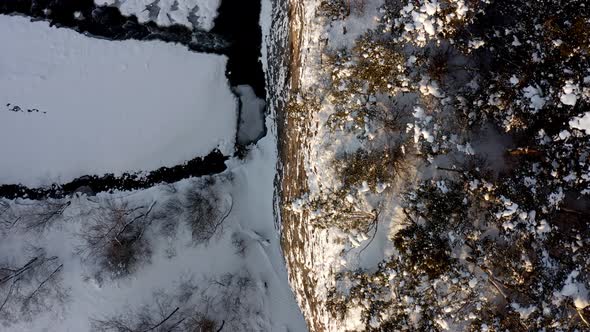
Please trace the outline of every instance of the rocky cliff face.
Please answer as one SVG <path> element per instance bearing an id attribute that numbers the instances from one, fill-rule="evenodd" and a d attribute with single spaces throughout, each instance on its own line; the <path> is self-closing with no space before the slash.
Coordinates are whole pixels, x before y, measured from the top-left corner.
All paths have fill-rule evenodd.
<path id="1" fill-rule="evenodd" d="M 307 191 L 307 181 L 305 167 L 305 152 L 310 131 L 308 117 L 297 113 L 297 100 L 301 87 L 302 50 L 306 31 L 306 10 L 305 1 L 297 0 L 273 0 L 272 15 L 273 19 L 267 46 L 269 62 L 267 71 L 268 103 L 272 113 L 276 113 L 276 122 L 278 133 L 279 155 L 279 176 L 276 187 L 276 212 L 281 233 L 281 242 L 288 271 L 290 284 L 306 319 L 309 329 L 313 331 L 321 331 L 326 329 L 320 318 L 325 307 L 316 293 L 317 281 L 315 277 L 316 273 L 312 268 L 314 263 L 308 259 L 313 256 L 313 229 L 305 227 L 306 215 L 290 209 L 291 203 Z"/>

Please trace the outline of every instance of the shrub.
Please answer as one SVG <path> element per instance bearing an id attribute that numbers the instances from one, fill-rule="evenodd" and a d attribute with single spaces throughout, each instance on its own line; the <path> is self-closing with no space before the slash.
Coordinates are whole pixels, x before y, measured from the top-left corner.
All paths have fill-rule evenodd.
<path id="1" fill-rule="evenodd" d="M 329 56 L 326 67 L 332 74 L 332 81 L 329 96 L 334 107 L 334 111 L 327 123 L 333 129 L 337 129 L 363 132 L 370 121 L 375 127 L 396 131 L 405 125 L 399 121 L 404 111 L 393 107 L 385 107 L 382 101 L 378 100 L 377 95 L 393 93 L 397 89 L 398 81 L 404 79 L 404 72 L 403 57 L 394 44 L 384 39 L 368 34 L 356 41 L 355 46 L 351 53 L 344 51 L 335 52 Z"/>
<path id="2" fill-rule="evenodd" d="M 320 15 L 327 17 L 333 20 L 337 20 L 344 19 L 349 14 L 348 7 L 345 0 L 323 0 L 320 4 L 318 10 Z"/>
<path id="3" fill-rule="evenodd" d="M 85 258 L 97 263 L 115 277 L 125 276 L 132 272 L 143 262 L 149 259 L 151 252 L 149 243 L 144 236 L 152 220 L 151 212 L 155 202 L 148 206 L 130 207 L 126 201 L 109 201 L 105 203 L 83 228 L 83 230 L 79 235 L 84 243 L 77 249 Z"/>
<path id="4" fill-rule="evenodd" d="M 405 174 L 408 170 L 409 164 L 408 157 L 404 152 L 401 143 L 397 142 L 393 142 L 382 150 L 368 150 L 360 149 L 353 153 L 344 155 L 335 161 L 337 173 L 341 175 L 341 180 L 345 188 L 349 188 L 361 186 L 364 181 L 373 191 L 380 184 L 391 184 L 399 177 Z"/>
<path id="5" fill-rule="evenodd" d="M 189 225 L 191 229 L 193 239 L 198 242 L 208 242 L 221 228 L 223 223 L 230 214 L 233 207 L 233 202 L 229 202 L 229 207 L 226 207 L 223 211 L 222 200 L 219 193 L 212 188 L 205 189 L 197 188 L 191 188 L 186 194 L 185 199 Z"/>

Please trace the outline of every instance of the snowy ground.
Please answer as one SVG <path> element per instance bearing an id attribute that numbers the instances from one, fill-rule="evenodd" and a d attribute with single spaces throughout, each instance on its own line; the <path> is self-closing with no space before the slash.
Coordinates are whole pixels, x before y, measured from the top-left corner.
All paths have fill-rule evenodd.
<path id="1" fill-rule="evenodd" d="M 244 159 L 229 159 L 226 172 L 212 176 L 187 179 L 142 190 L 98 194 L 94 197 L 81 194 L 54 200 L 0 199 L 0 331 L 101 331 L 92 321 L 120 318 L 132 326 L 141 319 L 155 320 L 148 330 L 172 311 L 171 319 L 157 330 L 193 331 L 182 324 L 170 329 L 173 324 L 205 316 L 230 331 L 306 331 L 305 322 L 289 286 L 273 211 L 273 198 L 277 159 L 276 129 L 270 116 L 263 120 L 258 116 L 265 103 L 256 98 L 248 86 L 236 88 L 244 105 L 242 140 L 254 139 L 266 120 L 267 135 L 252 146 Z M 67 180 L 83 174 L 126 171 L 174 164 L 219 147 L 225 154 L 232 151 L 236 134 L 236 101 L 225 81 L 225 57 L 187 52 L 183 47 L 159 42 L 118 42 L 88 38 L 68 30 L 51 28 L 44 22 L 31 23 L 25 18 L 0 16 L 0 44 L 9 45 L 0 54 L 0 140 L 12 144 L 0 144 L 0 182 L 18 182 L 35 185 Z M 132 252 L 133 259 L 127 263 L 114 265 L 107 260 Z M 106 250 L 129 245 L 132 250 Z M 89 244 L 99 237 L 98 247 Z"/>
<path id="2" fill-rule="evenodd" d="M 235 88 L 235 92 L 239 96 L 241 104 L 240 120 L 237 139 L 239 144 L 248 145 L 248 143 L 255 141 L 263 135 L 265 131 L 264 122 L 265 101 L 259 98 L 257 98 L 251 86 L 245 85 L 240 85 Z"/>
<path id="3" fill-rule="evenodd" d="M 52 221 L 52 225 L 40 232 L 19 228 L 18 224 L 1 232 L 0 251 L 4 254 L 0 263 L 26 261 L 30 246 L 45 248 L 48 256 L 55 256 L 63 266 L 60 283 L 66 296 L 62 303 L 50 295 L 43 300 L 49 310 L 44 310 L 32 320 L 17 320 L 10 323 L 0 321 L 0 331 L 89 331 L 91 319 L 106 319 L 116 314 L 137 312 L 145 305 L 153 305 L 157 291 L 175 295 L 181 282 L 192 280 L 199 291 L 208 289 L 211 298 L 209 314 L 220 321 L 230 317 L 220 298 L 224 289 L 211 286 L 214 280 L 222 280 L 225 274 L 248 276 L 250 288 L 241 300 L 243 305 L 238 308 L 244 319 L 228 327 L 236 331 L 305 331 L 305 324 L 292 294 L 287 284 L 285 267 L 280 249 L 279 237 L 274 226 L 272 195 L 276 156 L 276 141 L 272 134 L 261 140 L 245 161 L 231 160 L 228 172 L 209 178 L 187 180 L 171 185 L 157 186 L 143 191 L 102 194 L 95 197 L 77 196 L 59 202 L 71 202 L 61 216 Z M 152 221 L 146 233 L 152 255 L 129 276 L 112 278 L 109 274 L 97 276 L 98 266 L 77 250 L 84 244 L 80 236 L 95 220 L 107 203 L 115 201 L 126 204 L 141 211 L 151 207 Z M 182 201 L 194 188 L 219 194 L 219 209 L 230 214 L 210 241 L 195 241 L 184 214 L 180 213 L 161 219 L 162 212 L 170 211 L 171 202 Z M 10 205 L 13 213 L 32 216 L 24 211 L 41 206 L 42 202 L 26 200 L 0 201 L 1 206 Z M 195 299 L 189 304 L 198 307 L 204 304 Z M 4 212 L 0 217 L 4 222 L 10 213 Z M 0 297 L 6 296 L 5 289 L 0 289 Z M 215 184 L 205 184 L 212 179 Z"/>
<path id="4" fill-rule="evenodd" d="M 217 15 L 217 10 L 220 4 L 220 0 L 160 0 L 156 1 L 150 0 L 95 0 L 96 5 L 102 5 L 117 6 L 123 14 L 128 16 L 133 15 L 138 17 L 139 22 L 143 22 L 152 21 L 161 26 L 168 26 L 174 24 L 184 25 L 190 28 L 196 28 L 209 31 L 213 26 L 214 20 Z"/>
<path id="5" fill-rule="evenodd" d="M 163 166 L 172 166 L 208 153 L 218 147 L 225 155 L 233 151 L 237 116 L 237 102 L 229 87 L 224 73 L 226 60 L 224 56 L 192 53 L 182 46 L 160 42 L 110 41 L 86 37 L 70 30 L 51 27 L 45 22 L 33 22 L 21 17 L 0 16 L 0 44 L 7 45 L 0 53 L 0 141 L 5 143 L 0 144 L 0 183 L 21 183 L 28 186 L 46 185 L 55 182 L 65 182 L 86 174 L 120 173 L 126 171 L 151 170 Z"/>

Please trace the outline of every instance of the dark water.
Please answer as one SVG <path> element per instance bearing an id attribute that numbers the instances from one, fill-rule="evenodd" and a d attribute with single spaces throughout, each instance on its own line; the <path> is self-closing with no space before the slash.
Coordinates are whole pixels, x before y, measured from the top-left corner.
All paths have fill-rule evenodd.
<path id="1" fill-rule="evenodd" d="M 224 38 L 230 44 L 229 48 L 225 54 L 228 56 L 227 76 L 232 86 L 245 85 L 249 85 L 253 88 L 256 95 L 261 99 L 265 99 L 266 95 L 264 74 L 262 69 L 262 65 L 259 59 L 261 55 L 262 36 L 259 24 L 261 5 L 260 0 L 222 0 L 219 10 L 219 14 L 215 21 L 215 25 L 211 32 Z"/>
<path id="2" fill-rule="evenodd" d="M 0 14 L 17 14 L 29 17 L 34 20 L 44 20 L 57 27 L 68 28 L 90 36 L 113 40 L 124 40 L 128 39 L 145 40 L 159 40 L 183 44 L 195 51 L 222 54 L 226 53 L 228 46 L 223 36 L 219 36 L 215 34 L 199 31 L 194 32 L 184 26 L 176 25 L 168 27 L 158 27 L 154 22 L 144 23 L 138 23 L 136 16 L 124 17 L 117 8 L 96 6 L 92 0 L 0 0 Z M 82 12 L 83 19 L 79 20 L 74 17 L 75 12 Z"/>
<path id="3" fill-rule="evenodd" d="M 252 87 L 257 97 L 266 100 L 265 78 L 260 60 L 261 55 L 262 35 L 259 23 L 261 7 L 261 0 L 222 0 L 211 33 L 221 36 L 228 42 L 229 47 L 225 53 L 228 57 L 226 73 L 231 86 L 248 85 Z M 242 104 L 239 100 L 239 95 L 234 92 L 239 103 L 239 108 L 236 138 L 235 156 L 241 158 L 248 154 L 247 144 L 240 144 L 238 139 L 241 128 Z M 266 136 L 265 126 L 258 137 Z M 255 140 L 248 143 L 255 143 Z"/>
<path id="4" fill-rule="evenodd" d="M 222 0 L 212 31 L 192 30 L 184 26 L 159 27 L 153 22 L 139 23 L 135 16 L 124 17 L 117 8 L 96 6 L 92 0 L 0 0 L 0 14 L 28 16 L 33 20 L 44 20 L 55 26 L 74 30 L 92 37 L 114 40 L 159 40 L 184 44 L 192 51 L 225 55 L 228 59 L 226 75 L 231 86 L 250 85 L 260 99 L 266 99 L 266 90 L 263 69 L 259 60 L 262 37 L 259 22 L 261 4 L 259 0 Z M 172 183 L 184 178 L 215 174 L 226 170 L 225 161 L 230 157 L 222 155 L 219 151 L 213 151 L 208 156 L 191 160 L 184 164 L 140 174 L 127 173 L 117 177 L 111 174 L 101 176 L 89 175 L 65 184 L 57 184 L 43 188 L 29 188 L 16 184 L 0 185 L 0 197 L 12 198 L 23 197 L 34 199 L 65 197 L 84 187 L 94 192 L 100 192 L 112 190 L 130 190 L 146 188 L 159 183 Z M 245 147 L 236 145 L 236 156 L 240 157 L 245 155 Z M 79 20 L 75 18 L 74 12 L 80 12 L 84 18 Z"/>
<path id="5" fill-rule="evenodd" d="M 179 181 L 186 178 L 215 174 L 223 172 L 226 168 L 225 161 L 229 158 L 217 150 L 202 158 L 198 157 L 183 164 L 170 167 L 162 167 L 147 173 L 125 173 L 120 176 L 115 176 L 112 174 L 107 174 L 100 176 L 84 176 L 64 184 L 55 184 L 49 187 L 35 188 L 29 188 L 25 186 L 12 184 L 4 185 L 0 185 L 0 197 L 11 199 L 19 198 L 39 199 L 50 198 L 62 198 L 71 195 L 79 190 L 87 193 L 106 192 L 117 190 L 129 190 L 144 189 L 160 183 L 171 183 Z"/>

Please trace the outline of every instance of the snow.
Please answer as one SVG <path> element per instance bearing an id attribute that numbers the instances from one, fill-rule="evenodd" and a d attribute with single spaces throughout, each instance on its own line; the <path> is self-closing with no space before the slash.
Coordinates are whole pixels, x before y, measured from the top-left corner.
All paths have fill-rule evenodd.
<path id="1" fill-rule="evenodd" d="M 441 192 L 445 194 L 449 192 L 449 190 L 447 186 L 446 187 L 446 182 L 443 180 L 441 180 L 436 182 L 437 187 Z"/>
<path id="2" fill-rule="evenodd" d="M 512 45 L 515 46 L 519 46 L 523 45 L 521 43 L 516 36 L 513 36 L 513 40 Z"/>
<path id="3" fill-rule="evenodd" d="M 586 112 L 583 116 L 574 118 L 569 122 L 569 124 L 571 128 L 575 128 L 580 130 L 584 130 L 588 133 L 590 133 L 590 112 Z"/>
<path id="4" fill-rule="evenodd" d="M 240 99 L 241 103 L 240 125 L 237 139 L 238 143 L 246 145 L 254 141 L 263 135 L 265 130 L 264 123 L 264 113 L 266 104 L 265 101 L 257 97 L 251 87 L 247 85 L 241 85 L 234 88 Z"/>
<path id="5" fill-rule="evenodd" d="M 426 96 L 431 95 L 437 98 L 443 98 L 444 94 L 441 90 L 437 82 L 433 80 L 432 81 L 427 78 L 424 79 L 420 81 L 420 92 Z"/>
<path id="6" fill-rule="evenodd" d="M 564 86 L 562 89 L 562 94 L 561 92 L 560 100 L 562 104 L 571 106 L 575 106 L 576 103 L 578 98 L 577 93 L 578 89 L 580 88 L 571 81 L 568 81 Z"/>
<path id="7" fill-rule="evenodd" d="M 528 319 L 529 316 L 537 310 L 537 308 L 533 305 L 526 307 L 524 307 L 517 303 L 511 303 L 511 307 L 517 312 L 518 312 L 521 319 L 524 320 Z"/>
<path id="8" fill-rule="evenodd" d="M 583 309 L 590 306 L 590 302 L 589 293 L 588 289 L 583 283 L 574 281 L 578 276 L 580 272 L 574 269 L 568 276 L 562 289 L 559 293 L 554 295 L 569 297 L 573 299 L 575 307 L 579 309 Z"/>
<path id="9" fill-rule="evenodd" d="M 474 39 L 474 40 L 469 41 L 469 48 L 473 49 L 477 49 L 485 45 L 485 42 L 482 40 L 478 39 Z"/>
<path id="10" fill-rule="evenodd" d="M 555 47 L 558 47 L 562 45 L 563 43 L 564 42 L 560 39 L 555 39 L 557 40 L 553 40 L 552 42 Z"/>
<path id="11" fill-rule="evenodd" d="M 473 148 L 470 143 L 467 143 L 463 145 L 457 144 L 457 149 L 458 151 L 468 155 L 475 155 L 475 152 Z"/>
<path id="12" fill-rule="evenodd" d="M 429 20 L 427 19 L 422 22 L 424 29 L 426 33 L 431 36 L 435 35 L 435 29 L 433 23 Z"/>
<path id="13" fill-rule="evenodd" d="M 363 307 L 359 306 L 356 306 L 349 309 L 345 318 L 344 324 L 344 328 L 348 331 L 360 331 L 364 329 L 363 318 L 362 313 Z"/>
<path id="14" fill-rule="evenodd" d="M 416 118 L 416 123 L 408 125 L 408 130 L 413 128 L 414 132 L 414 142 L 418 144 L 420 137 L 423 137 L 426 141 L 430 143 L 434 142 L 434 136 L 432 132 L 428 129 L 422 126 L 427 125 L 432 121 L 432 116 L 426 114 L 423 108 L 419 106 L 415 106 L 413 114 L 414 118 Z"/>
<path id="15" fill-rule="evenodd" d="M 438 5 L 436 0 L 432 2 L 425 2 L 422 8 L 421 7 L 421 11 L 425 12 L 429 15 L 431 16 L 435 14 L 438 8 Z"/>
<path id="16" fill-rule="evenodd" d="M 456 12 L 458 18 L 462 18 L 465 17 L 465 16 L 469 10 L 470 9 L 466 6 L 464 1 L 462 0 L 457 0 L 459 1 L 454 1 L 457 3 L 457 7 Z"/>
<path id="17" fill-rule="evenodd" d="M 249 269 L 253 275 L 259 276 L 260 280 L 266 280 L 268 284 L 268 290 L 264 293 L 271 323 L 270 331 L 307 331 L 306 325 L 287 280 L 287 273 L 280 242 L 280 237 L 275 224 L 273 200 L 278 153 L 277 146 L 277 132 L 269 115 L 266 125 L 270 128 L 267 136 L 260 140 L 249 154 L 245 161 L 234 160 L 228 165 L 235 177 L 233 193 L 236 198 L 236 211 L 233 215 L 239 222 L 241 229 L 250 230 L 261 235 L 269 241 L 267 246 L 259 245 L 251 251 L 247 257 Z"/>
<path id="18" fill-rule="evenodd" d="M 565 193 L 564 193 L 562 188 L 560 187 L 559 187 L 556 192 L 552 192 L 549 196 L 548 198 L 548 202 L 551 206 L 558 207 L 565 197 Z"/>
<path id="19" fill-rule="evenodd" d="M 571 135 L 567 130 L 566 130 L 564 130 L 559 133 L 559 138 L 562 140 L 564 140 L 572 136 Z"/>
<path id="20" fill-rule="evenodd" d="M 435 319 L 435 321 L 438 325 L 439 325 L 442 330 L 448 331 L 450 329 L 449 324 L 446 320 L 439 318 Z"/>
<path id="21" fill-rule="evenodd" d="M 401 40 L 412 43 L 418 46 L 424 46 L 429 39 L 437 39 L 439 34 L 446 30 L 453 29 L 451 22 L 454 20 L 463 20 L 471 9 L 465 5 L 465 1 L 461 0 L 450 0 L 441 6 L 437 1 L 419 0 L 417 1 L 408 1 L 408 4 L 401 9 L 399 13 L 400 18 L 395 19 L 394 26 L 403 26 L 404 32 L 401 37 Z M 469 41 L 469 46 L 476 49 L 484 45 L 483 41 L 477 40 Z"/>
<path id="22" fill-rule="evenodd" d="M 231 159 L 228 171 L 216 177 L 215 190 L 229 201 L 233 202 L 233 207 L 220 232 L 209 243 L 195 243 L 181 215 L 169 215 L 166 222 L 177 222 L 179 228 L 175 235 L 166 236 L 158 231 L 158 219 L 153 222 L 154 230 L 147 233 L 153 248 L 152 258 L 129 277 L 98 280 L 92 273 L 96 267 L 89 261 L 82 260 L 76 252 L 79 241 L 78 237 L 84 223 L 100 211 L 96 209 L 98 203 L 113 200 L 129 202 L 130 206 L 143 206 L 154 205 L 154 212 L 165 206 L 166 202 L 182 197 L 183 193 L 204 183 L 204 179 L 189 179 L 173 184 L 174 190 L 168 185 L 157 186 L 146 190 L 109 194 L 103 193 L 95 197 L 77 196 L 70 199 L 71 204 L 56 222 L 56 226 L 50 228 L 40 236 L 34 233 L 13 230 L 5 237 L 0 237 L 0 252 L 17 256 L 22 252 L 21 248 L 29 243 L 46 248 L 48 254 L 57 256 L 63 264 L 63 284 L 70 293 L 62 311 L 59 302 L 52 303 L 51 311 L 40 314 L 32 321 L 21 321 L 9 327 L 13 331 L 69 331 L 84 332 L 90 330 L 89 319 L 106 317 L 139 309 L 142 305 L 153 303 L 153 292 L 160 290 L 169 294 L 175 291 L 181 281 L 192 279 L 202 288 L 207 287 L 207 280 L 219 278 L 227 273 L 249 275 L 257 290 L 242 301 L 256 311 L 256 317 L 248 317 L 249 330 L 274 331 L 305 331 L 305 324 L 288 284 L 286 270 L 281 252 L 279 235 L 275 228 L 273 212 L 273 197 L 276 157 L 276 136 L 272 133 L 258 142 L 246 160 Z M 244 255 L 238 254 L 232 241 L 237 237 L 244 239 L 246 247 Z M 28 200 L 6 201 L 15 206 L 29 206 L 38 202 Z"/>
<path id="23" fill-rule="evenodd" d="M 548 233 L 551 231 L 551 227 L 547 222 L 546 220 L 541 220 L 538 225 L 536 230 L 538 234 L 543 234 Z"/>
<path id="24" fill-rule="evenodd" d="M 226 61 L 224 56 L 194 53 L 179 45 L 160 42 L 112 41 L 89 38 L 70 30 L 49 27 L 46 22 L 32 22 L 20 17 L 0 16 L 0 44 L 7 45 L 0 54 L 0 141 L 11 144 L 1 144 L 0 183 L 21 183 L 28 186 L 46 185 L 55 182 L 65 182 L 86 174 L 121 173 L 127 171 L 152 170 L 162 166 L 172 166 L 197 157 L 206 155 L 217 147 L 226 155 L 233 151 L 237 118 L 237 104 L 224 74 Z M 12 112 L 18 106 L 23 112 Z"/>
<path id="25" fill-rule="evenodd" d="M 267 135 L 251 146 L 245 159 L 229 159 L 225 173 L 210 177 L 184 180 L 139 191 L 104 193 L 91 197 L 80 194 L 65 199 L 69 204 L 51 227 L 37 233 L 18 226 L 10 229 L 0 228 L 0 252 L 5 260 L 24 260 L 21 249 L 29 243 L 45 248 L 49 255 L 55 255 L 63 265 L 61 273 L 68 297 L 63 306 L 53 298 L 48 298 L 51 310 L 34 315 L 32 320 L 22 319 L 14 325 L 2 325 L 4 316 L 0 315 L 0 330 L 17 331 L 90 331 L 89 319 L 105 319 L 114 314 L 127 314 L 146 305 L 161 305 L 154 298 L 154 292 L 161 291 L 173 297 L 181 282 L 192 279 L 214 299 L 224 295 L 211 291 L 222 287 L 211 283 L 229 273 L 250 276 L 255 290 L 238 299 L 251 314 L 243 320 L 249 325 L 239 329 L 226 322 L 224 331 L 306 331 L 306 325 L 289 286 L 275 217 L 273 196 L 278 152 L 273 113 L 266 117 Z M 0 102 L 10 97 L 12 105 L 22 107 L 25 112 L 10 112 L 0 108 L 0 139 L 22 134 L 22 141 L 12 147 L 0 146 L 0 153 L 56 167 L 62 179 L 75 176 L 63 170 L 83 173 L 76 164 L 80 154 L 92 157 L 88 164 L 92 169 L 102 166 L 110 172 L 120 163 L 136 165 L 142 169 L 184 159 L 179 149 L 186 147 L 191 157 L 219 146 L 225 154 L 231 152 L 236 134 L 236 101 L 227 85 L 224 73 L 226 59 L 220 56 L 191 53 L 179 46 L 157 42 L 118 42 L 90 39 L 69 31 L 50 28 L 44 23 L 29 23 L 26 19 L 0 16 L 0 42 L 11 47 L 0 54 Z M 152 248 L 151 258 L 140 265 L 130 276 L 113 279 L 96 277 L 97 264 L 82 258 L 77 250 L 84 226 L 101 214 L 100 205 L 110 201 L 128 202 L 132 207 L 154 207 L 154 214 L 164 216 L 153 221 L 144 235 Z M 196 243 L 182 214 L 176 214 L 166 210 L 167 203 L 183 198 L 187 191 L 212 185 L 226 208 L 232 206 L 218 233 L 208 243 Z M 248 129 L 264 127 L 260 113 L 263 103 L 246 87 L 238 87 L 242 102 L 249 104 Z M 11 200 L 0 199 L 3 208 L 25 209 L 44 203 L 25 199 Z M 39 182 L 47 174 L 36 176 L 12 168 L 15 175 L 33 183 Z M 205 308 L 219 321 L 229 314 L 214 306 Z M 243 240 L 246 246 L 243 254 L 236 251 L 235 239 Z M 162 231 L 168 223 L 177 224 L 178 230 L 169 233 Z M 110 145 L 115 151 L 97 151 L 95 146 Z M 5 209 L 0 214 L 0 226 L 4 225 Z M 44 154 L 38 144 L 53 149 Z M 6 176 L 4 161 L 3 157 L 0 174 Z M 41 112 L 26 113 L 32 107 L 38 108 Z M 264 8 L 269 8 L 269 2 L 263 0 Z M 51 155 L 55 158 L 46 160 L 40 158 Z M 260 21 L 269 23 L 270 16 Z M 67 147 L 76 148 L 67 154 Z M 117 5 L 123 1 L 108 1 Z"/>
<path id="26" fill-rule="evenodd" d="M 129 16 L 133 15 L 137 16 L 140 23 L 152 21 L 161 26 L 169 26 L 174 24 L 178 24 L 193 28 L 209 31 L 213 28 L 218 9 L 220 4 L 220 0 L 160 0 L 156 1 L 150 0 L 94 0 L 97 5 L 115 6 L 119 8 L 123 15 Z"/>
<path id="27" fill-rule="evenodd" d="M 544 107 L 546 101 L 542 94 L 542 93 L 541 89 L 537 86 L 537 87 L 530 85 L 523 89 L 524 95 L 524 96 L 530 100 L 530 105 L 528 106 L 536 112 L 537 111 L 538 111 Z"/>
<path id="28" fill-rule="evenodd" d="M 354 41 L 376 25 L 379 17 L 378 7 L 383 3 L 383 0 L 372 0 L 373 3 L 366 2 L 357 9 L 351 10 L 351 15 L 342 20 L 337 20 L 330 23 L 326 33 L 322 38 L 327 38 L 327 42 L 330 47 L 336 49 L 350 48 L 354 45 Z"/>
<path id="29" fill-rule="evenodd" d="M 35 107 L 45 113 L 17 113 L 0 110 L 0 138 L 4 141 L 22 133 L 24 138 L 14 146 L 1 145 L 0 154 L 11 156 L 0 163 L 0 175 L 15 173 L 9 180 L 31 180 L 40 170 L 53 166 L 63 179 L 74 175 L 63 171 L 79 172 L 80 155 L 92 158 L 83 172 L 99 172 L 101 167 L 112 172 L 120 162 L 124 171 L 133 165 L 142 167 L 183 160 L 183 146 L 193 156 L 217 146 L 220 140 L 222 150 L 229 153 L 235 136 L 236 104 L 224 77 L 225 57 L 190 53 L 178 46 L 155 42 L 112 42 L 85 38 L 72 32 L 50 28 L 44 23 L 29 23 L 25 19 L 0 16 L 0 42 L 12 46 L 0 54 L 0 102 L 7 98 L 24 108 Z M 151 260 L 128 278 L 97 280 L 89 273 L 96 268 L 76 255 L 80 227 L 95 214 L 96 201 L 125 200 L 133 206 L 154 204 L 156 209 L 190 189 L 203 183 L 204 179 L 186 179 L 170 186 L 157 186 L 143 191 L 102 193 L 97 197 L 75 196 L 56 224 L 40 236 L 14 230 L 6 237 L 0 231 L 0 252 L 18 255 L 25 242 L 44 247 L 64 263 L 63 278 L 70 294 L 63 311 L 56 302 L 51 312 L 39 314 L 31 321 L 22 321 L 8 328 L 14 331 L 90 331 L 89 319 L 124 313 L 153 302 L 153 292 L 159 290 L 169 293 L 185 278 L 201 281 L 231 273 L 248 272 L 256 287 L 256 294 L 241 299 L 257 312 L 255 317 L 249 317 L 250 331 L 306 331 L 306 326 L 289 286 L 273 211 L 273 197 L 277 158 L 276 130 L 268 117 L 269 134 L 254 145 L 245 160 L 231 159 L 226 172 L 215 177 L 220 181 L 218 188 L 225 200 L 233 202 L 233 208 L 220 233 L 207 244 L 194 244 L 187 227 L 181 222 L 176 237 L 167 237 L 155 232 L 148 234 L 154 247 Z M 250 103 L 250 116 L 259 115 L 263 102 L 254 98 L 250 88 L 240 87 L 242 102 Z M 232 242 L 235 235 L 244 239 L 247 245 L 244 257 L 237 254 Z M 24 171 L 14 168 L 19 162 L 8 164 L 3 162 L 15 158 L 31 169 Z M 102 152 L 96 149 L 110 144 L 118 150 Z M 9 204 L 38 204 L 29 200 L 17 200 Z M 181 216 L 171 215 L 167 219 L 179 221 Z"/>
<path id="30" fill-rule="evenodd" d="M 505 210 L 501 212 L 496 213 L 496 217 L 498 218 L 502 218 L 509 217 L 513 215 L 518 211 L 519 205 L 506 198 L 502 195 L 500 198 L 505 208 Z"/>

